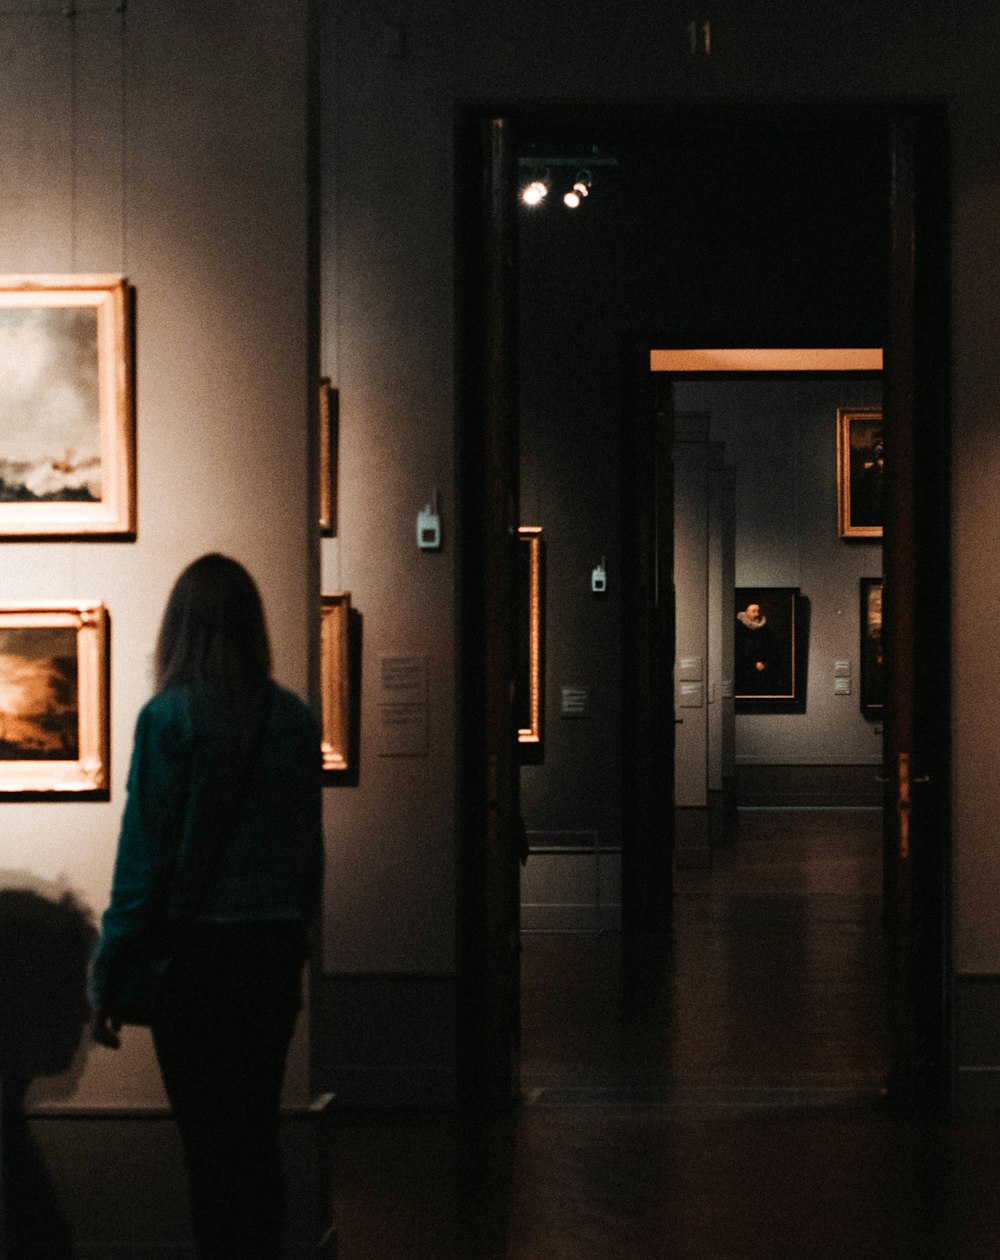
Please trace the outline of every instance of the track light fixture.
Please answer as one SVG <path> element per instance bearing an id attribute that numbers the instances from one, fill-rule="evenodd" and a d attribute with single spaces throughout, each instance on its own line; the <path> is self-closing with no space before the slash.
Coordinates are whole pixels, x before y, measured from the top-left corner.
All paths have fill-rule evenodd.
<path id="1" fill-rule="evenodd" d="M 541 204 L 547 196 L 549 191 L 548 183 L 543 179 L 534 179 L 521 188 L 521 201 L 527 206 L 536 206 Z"/>
<path id="2" fill-rule="evenodd" d="M 570 209 L 575 209 L 579 207 L 589 194 L 591 179 L 589 171 L 579 171 L 572 187 L 563 195 L 563 204 Z"/>
<path id="3" fill-rule="evenodd" d="M 590 194 L 592 183 L 591 169 L 595 167 L 617 167 L 617 159 L 600 156 L 597 146 L 593 146 L 590 153 L 583 156 L 543 156 L 529 153 L 519 157 L 518 162 L 522 175 L 519 197 L 522 204 L 533 207 L 542 206 L 553 187 L 554 182 L 561 183 L 563 189 L 561 201 L 566 208 L 577 210 Z M 554 168 L 557 172 L 575 170 L 575 177 L 571 185 L 565 177 L 554 181 L 551 172 Z"/>

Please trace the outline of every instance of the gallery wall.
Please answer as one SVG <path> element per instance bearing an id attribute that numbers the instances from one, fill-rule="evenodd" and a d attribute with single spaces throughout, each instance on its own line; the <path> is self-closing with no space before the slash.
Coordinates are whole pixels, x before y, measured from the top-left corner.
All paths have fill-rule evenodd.
<path id="1" fill-rule="evenodd" d="M 0 43 L 3 47 L 0 228 L 0 271 L 7 273 L 108 272 L 126 274 L 136 294 L 138 528 L 135 541 L 4 542 L 0 546 L 0 601 L 101 599 L 109 609 L 111 780 L 108 800 L 0 802 L 0 884 L 72 897 L 96 920 L 107 903 L 136 713 L 151 692 L 151 656 L 166 595 L 181 568 L 206 550 L 225 551 L 249 566 L 264 592 L 278 681 L 308 696 L 318 577 L 310 432 L 311 407 L 307 265 L 305 5 L 260 2 L 201 5 L 144 2 L 87 9 L 73 21 L 62 4 L 43 0 L 30 6 L 0 3 Z M 69 1073 L 34 1086 L 34 1104 L 65 1107 L 163 1105 L 159 1081 L 146 1030 L 128 1029 L 118 1054 L 84 1043 Z M 308 1097 L 305 1019 L 293 1051 L 289 1098 Z"/>
<path id="2" fill-rule="evenodd" d="M 521 519 L 544 527 L 546 543 L 545 732 L 541 757 L 529 757 L 521 773 L 521 808 L 533 852 L 522 874 L 522 924 L 525 928 L 606 926 L 617 921 L 619 855 L 599 851 L 621 845 L 621 576 L 633 558 L 621 551 L 621 515 L 630 488 L 621 484 L 619 464 L 623 428 L 633 425 L 626 381 L 627 355 L 638 339 L 676 323 L 675 294 L 692 292 L 686 311 L 695 328 L 719 316 L 709 283 L 696 290 L 712 250 L 776 248 L 767 211 L 785 197 L 789 169 L 799 175 L 795 206 L 805 240 L 820 244 L 834 228 L 852 244 L 852 289 L 865 304 L 860 336 L 870 335 L 882 316 L 887 165 L 881 148 L 868 142 L 839 150 L 866 191 L 846 202 L 840 163 L 829 163 L 802 136 L 736 153 L 728 138 L 622 134 L 604 126 L 588 199 L 576 212 L 560 205 L 560 192 L 591 154 L 593 134 L 536 127 L 519 132 L 522 182 L 528 169 L 549 172 L 554 189 L 543 206 L 518 206 L 519 251 L 518 352 L 521 458 Z M 721 406 L 722 430 L 710 439 L 724 444 L 736 413 L 757 426 L 740 447 L 749 489 L 743 489 L 744 571 L 775 572 L 775 564 L 750 563 L 768 544 L 752 503 L 755 483 L 776 495 L 772 544 L 783 572 L 800 572 L 800 555 L 813 548 L 804 565 L 836 589 L 843 619 L 857 627 L 857 608 L 825 573 L 829 564 L 855 569 L 815 524 L 831 502 L 836 537 L 836 447 L 818 437 L 823 400 L 815 401 L 817 438 L 808 449 L 787 437 L 804 405 L 797 393 L 777 384 L 762 408 L 751 394 L 738 401 L 677 384 L 675 411 Z M 744 762 L 876 763 L 879 739 L 861 720 L 856 697 L 833 707 L 818 686 L 808 705 L 809 739 L 787 719 L 740 718 L 765 744 L 744 749 Z M 734 254 L 732 270 L 712 261 L 714 284 L 739 293 L 755 273 Z M 769 297 L 758 302 L 754 315 L 774 336 L 787 335 L 787 314 Z M 567 685 L 586 687 L 591 710 L 588 717 L 562 716 L 562 690 Z M 802 523 L 781 484 L 801 486 L 807 475 L 825 490 L 821 500 L 802 490 Z M 821 281 L 800 276 L 785 305 L 806 305 L 808 292 L 822 297 Z M 737 243 L 731 239 L 733 191 L 752 226 Z M 589 590 L 591 569 L 607 559 L 607 591 L 598 597 Z M 699 749 L 688 749 L 705 795 L 704 731 Z M 691 710 L 677 741 L 691 743 L 698 714 Z M 880 548 L 867 546 L 868 565 L 881 572 Z M 707 525 L 705 485 L 696 499 L 703 527 Z M 677 783 L 677 803 L 690 803 L 686 783 Z M 678 566 L 693 553 L 679 538 Z M 678 753 L 678 773 L 683 775 L 689 757 Z"/>
<path id="3" fill-rule="evenodd" d="M 308 627 L 320 578 L 313 557 L 308 407 L 310 369 L 321 366 L 341 392 L 341 510 L 337 540 L 324 545 L 322 586 L 350 591 L 365 630 L 360 782 L 327 792 L 330 865 L 325 963 L 332 980 L 329 1025 L 361 1072 L 382 1054 L 383 1081 L 418 1064 L 446 1075 L 455 960 L 454 479 L 454 102 L 485 97 L 526 100 L 791 98 L 947 96 L 952 126 L 953 736 L 955 963 L 959 972 L 1000 976 L 1000 858 L 994 845 L 1000 724 L 990 687 L 1000 632 L 1000 588 L 991 549 L 999 533 L 1000 383 L 993 368 L 1000 265 L 992 238 L 1000 210 L 1000 121 L 994 85 L 1000 9 L 977 0 L 958 23 L 944 5 L 828 4 L 747 12 L 727 0 L 713 11 L 713 55 L 692 60 L 680 14 L 585 4 L 567 25 L 563 6 L 420 1 L 389 13 L 358 0 L 317 6 L 322 45 L 322 341 L 318 363 L 308 360 L 305 8 L 299 1 L 199 4 L 131 0 L 126 17 L 98 10 L 69 23 L 62 0 L 2 4 L 5 197 L 0 202 L 0 266 L 6 271 L 110 270 L 128 273 L 138 292 L 139 534 L 135 544 L 3 544 L 2 599 L 103 597 L 112 613 L 112 796 L 106 804 L 3 803 L 3 869 L 39 886 L 69 889 L 97 914 L 107 894 L 134 714 L 148 693 L 148 659 L 162 602 L 179 567 L 203 549 L 222 546 L 250 564 L 268 593 L 279 678 L 304 691 L 314 637 Z M 428 657 L 428 756 L 406 761 L 379 755 L 373 670 L 382 654 L 403 651 Z M 784 280 L 810 271 L 847 326 L 858 291 L 822 270 L 827 256 L 783 259 L 779 246 L 768 263 L 774 294 L 747 268 L 723 314 L 751 329 L 763 303 L 778 309 Z M 152 1065 L 140 1035 L 119 1058 L 92 1055 L 65 1097 L 132 1103 L 157 1097 Z M 442 494 L 445 548 L 432 556 L 415 551 L 414 518 L 437 486 Z M 650 281 L 709 304 L 697 283 L 699 257 L 683 250 Z M 683 229 L 683 200 L 661 215 L 664 232 Z M 865 191 L 845 173 L 844 197 Z"/>
<path id="4" fill-rule="evenodd" d="M 711 439 L 724 444 L 726 462 L 736 470 L 736 587 L 799 587 L 808 615 L 807 689 L 802 713 L 736 714 L 736 765 L 877 765 L 881 759 L 881 725 L 860 712 L 859 579 L 882 576 L 881 543 L 875 540 L 845 539 L 838 536 L 837 497 L 837 409 L 881 406 L 881 383 L 876 379 L 843 376 L 826 378 L 678 382 L 675 388 L 676 407 L 708 415 Z M 850 694 L 834 694 L 834 664 L 846 660 L 852 662 Z"/>
<path id="5" fill-rule="evenodd" d="M 620 515 L 621 341 L 627 321 L 628 293 L 608 284 L 622 241 L 607 229 L 622 195 L 615 171 L 600 170 L 593 195 L 602 199 L 600 215 L 559 213 L 560 206 L 519 207 L 520 267 L 518 335 L 521 463 L 520 472 L 521 521 L 544 528 L 544 717 L 541 749 L 528 750 L 520 778 L 522 813 L 532 851 L 521 876 L 522 924 L 526 929 L 618 927 L 620 918 L 621 772 L 621 599 L 623 564 Z M 585 693 L 584 713 L 575 705 L 563 713 L 563 688 Z M 599 565 L 604 567 L 605 590 L 592 591 L 592 573 Z"/>
<path id="6" fill-rule="evenodd" d="M 389 548 L 388 556 L 364 556 L 372 575 L 345 576 L 370 622 L 415 613 L 434 645 L 448 641 L 454 601 L 412 554 L 409 523 L 428 482 L 447 464 L 454 434 L 452 169 L 454 105 L 460 101 L 724 100 L 730 98 L 855 99 L 938 95 L 949 98 L 953 139 L 952 232 L 954 490 L 953 499 L 956 964 L 958 968 L 1000 973 L 1000 929 L 992 909 L 1000 893 L 1000 861 L 992 840 L 999 788 L 985 769 L 1000 758 L 1000 723 L 989 700 L 1000 594 L 990 556 L 1000 505 L 994 493 L 1000 394 L 990 341 L 999 289 L 992 231 L 1000 204 L 1000 122 L 992 82 L 1000 12 L 978 0 L 962 22 L 936 4 L 815 5 L 754 11 L 725 1 L 713 11 L 712 55 L 691 59 L 683 15 L 663 9 L 620 10 L 602 4 L 577 7 L 572 24 L 555 4 L 454 6 L 431 0 L 383 12 L 357 0 L 325 6 L 326 170 L 344 170 L 344 184 L 324 206 L 324 316 L 336 320 L 343 356 L 334 367 L 325 331 L 327 365 L 344 394 L 357 397 L 356 419 L 344 427 L 344 467 L 358 475 L 372 471 L 376 451 L 389 463 L 376 491 L 354 489 L 358 527 Z M 333 892 L 329 910 L 346 924 L 329 964 L 333 969 L 398 968 L 416 984 L 420 967 L 451 966 L 454 827 L 452 755 L 444 753 L 427 769 L 436 786 L 428 789 L 421 774 L 394 784 L 398 769 L 367 767 L 374 776 L 354 803 L 336 805 L 336 816 L 351 820 L 337 865 L 345 893 Z M 713 256 L 733 261 L 732 288 L 717 309 L 719 325 L 759 330 L 761 309 L 784 312 L 784 327 L 806 322 L 819 294 L 846 331 L 867 299 L 866 276 L 844 280 L 853 242 L 829 265 L 842 234 L 802 256 L 787 253 L 780 231 L 761 270 L 740 264 L 740 233 L 713 243 Z M 683 200 L 660 215 L 663 234 L 681 233 L 674 261 L 649 278 L 706 307 L 712 298 L 697 281 L 704 256 L 685 248 Z M 747 218 L 788 215 L 797 190 L 792 183 L 769 206 L 755 204 Z M 866 184 L 845 166 L 837 188 L 846 201 L 866 193 Z M 388 579 L 413 574 L 421 599 Z M 815 279 L 789 302 L 784 292 L 804 275 Z M 415 960 L 407 951 L 420 934 Z"/>

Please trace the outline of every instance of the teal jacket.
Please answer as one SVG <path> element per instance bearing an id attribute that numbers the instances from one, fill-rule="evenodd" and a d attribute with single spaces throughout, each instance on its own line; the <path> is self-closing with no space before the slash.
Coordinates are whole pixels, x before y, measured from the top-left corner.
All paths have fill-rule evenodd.
<path id="1" fill-rule="evenodd" d="M 189 913 L 196 902 L 198 921 L 238 923 L 295 919 L 311 921 L 319 909 L 323 865 L 320 732 L 311 712 L 294 694 L 272 683 L 263 737 L 249 759 L 237 751 L 246 734 L 225 711 L 194 687 L 181 686 L 159 693 L 143 707 L 138 717 L 110 901 L 92 966 L 91 993 L 95 1008 L 109 1008 L 116 961 L 152 919 Z M 221 853 L 208 878 L 198 872 L 199 861 L 212 846 L 204 840 L 221 829 L 225 837 Z"/>

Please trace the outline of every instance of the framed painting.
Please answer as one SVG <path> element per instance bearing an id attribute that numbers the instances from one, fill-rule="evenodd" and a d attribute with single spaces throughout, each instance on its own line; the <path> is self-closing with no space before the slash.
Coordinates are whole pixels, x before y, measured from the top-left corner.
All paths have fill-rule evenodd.
<path id="1" fill-rule="evenodd" d="M 350 595 L 346 593 L 321 595 L 321 667 L 322 765 L 324 772 L 341 774 L 350 770 L 351 729 L 350 616 Z"/>
<path id="2" fill-rule="evenodd" d="M 881 717 L 884 711 L 884 683 L 882 618 L 883 578 L 860 578 L 860 706 L 862 714 L 867 717 Z"/>
<path id="3" fill-rule="evenodd" d="M 792 710 L 804 707 L 804 632 L 802 603 L 799 588 L 745 587 L 736 589 L 736 605 L 734 671 L 734 693 L 737 710 L 742 712 Z"/>
<path id="4" fill-rule="evenodd" d="M 319 496 L 319 522 L 322 535 L 335 536 L 337 532 L 337 460 L 339 425 L 339 392 L 332 387 L 329 378 L 321 378 L 319 394 L 320 479 Z"/>
<path id="5" fill-rule="evenodd" d="M 131 292 L 124 277 L 115 275 L 0 275 L 0 538 L 131 537 L 135 532 L 135 428 Z"/>
<path id="6" fill-rule="evenodd" d="M 858 409 L 837 409 L 838 488 L 838 529 L 843 538 L 880 539 L 883 535 L 884 438 L 882 408 L 862 408 Z"/>
<path id="7" fill-rule="evenodd" d="M 542 526 L 521 526 L 518 531 L 517 568 L 518 596 L 518 650 L 517 681 L 515 701 L 519 743 L 540 749 L 542 745 L 544 589 Z"/>
<path id="8" fill-rule="evenodd" d="M 108 620 L 106 609 L 100 602 L 0 604 L 0 794 L 39 795 L 104 794 L 109 785 Z"/>

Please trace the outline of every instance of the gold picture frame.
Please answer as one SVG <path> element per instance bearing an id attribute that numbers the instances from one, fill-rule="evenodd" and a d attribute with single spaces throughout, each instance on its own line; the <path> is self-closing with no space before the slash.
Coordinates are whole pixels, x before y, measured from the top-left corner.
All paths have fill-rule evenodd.
<path id="1" fill-rule="evenodd" d="M 880 718 L 884 712 L 883 598 L 883 577 L 862 577 L 860 583 L 860 711 L 867 718 Z"/>
<path id="2" fill-rule="evenodd" d="M 0 538 L 25 539 L 134 537 L 136 528 L 134 329 L 131 291 L 123 275 L 0 275 L 0 359 L 11 365 L 0 391 Z"/>
<path id="3" fill-rule="evenodd" d="M 543 707 L 543 528 L 539 526 L 520 526 L 518 530 L 518 558 L 519 616 L 517 693 L 518 743 L 541 747 Z"/>
<path id="4" fill-rule="evenodd" d="M 321 595 L 321 716 L 322 766 L 325 773 L 341 774 L 351 770 L 351 688 L 350 665 L 350 593 Z"/>
<path id="5" fill-rule="evenodd" d="M 60 603 L 6 603 L 0 606 L 0 795 L 86 795 L 106 793 L 109 783 L 109 726 L 108 613 L 102 602 L 89 601 Z"/>
<path id="6" fill-rule="evenodd" d="M 881 407 L 837 409 L 838 530 L 840 537 L 873 540 L 883 538 L 883 505 L 884 449 L 883 414 Z"/>
<path id="7" fill-rule="evenodd" d="M 734 695 L 736 712 L 766 712 L 803 711 L 806 700 L 806 666 L 808 658 L 806 607 L 798 587 L 742 587 L 735 590 L 736 614 L 734 626 Z"/>
<path id="8" fill-rule="evenodd" d="M 319 397 L 319 432 L 320 444 L 319 473 L 320 477 L 319 492 L 319 524 L 321 532 L 326 536 L 335 536 L 337 532 L 337 458 L 339 423 L 339 393 L 332 385 L 329 378 L 325 377 L 320 380 Z"/>

